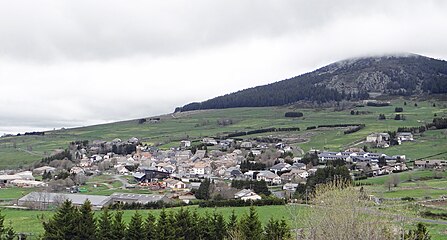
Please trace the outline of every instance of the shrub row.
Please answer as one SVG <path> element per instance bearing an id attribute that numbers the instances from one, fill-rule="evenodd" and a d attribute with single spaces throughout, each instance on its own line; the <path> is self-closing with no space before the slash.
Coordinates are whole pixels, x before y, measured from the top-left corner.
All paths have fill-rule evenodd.
<path id="1" fill-rule="evenodd" d="M 269 132 L 286 131 L 300 131 L 300 128 L 298 127 L 291 127 L 289 128 L 270 128 L 253 130 L 249 131 L 245 131 L 241 132 L 231 133 L 225 136 L 224 138 L 231 138 L 248 135 L 263 133 Z"/>
<path id="2" fill-rule="evenodd" d="M 190 202 L 189 204 L 188 204 L 182 201 L 174 202 L 165 202 L 160 200 L 160 201 L 153 202 L 149 202 L 145 204 L 135 202 L 131 203 L 115 203 L 109 206 L 109 209 L 134 210 L 141 209 L 157 209 L 168 208 L 185 206 L 189 205 L 193 205 L 195 204 Z"/>
<path id="3" fill-rule="evenodd" d="M 282 205 L 286 204 L 285 200 L 277 198 L 266 198 L 268 199 L 264 199 L 253 201 L 249 200 L 245 201 L 240 199 L 220 200 L 208 201 L 201 202 L 199 203 L 199 207 L 236 207 L 251 206 L 255 206 L 276 205 Z"/>
<path id="4" fill-rule="evenodd" d="M 344 130 L 344 134 L 350 134 L 358 131 L 364 128 L 365 126 L 365 124 L 361 124 L 357 126 L 353 126 L 355 127 L 349 129 L 345 131 Z"/>

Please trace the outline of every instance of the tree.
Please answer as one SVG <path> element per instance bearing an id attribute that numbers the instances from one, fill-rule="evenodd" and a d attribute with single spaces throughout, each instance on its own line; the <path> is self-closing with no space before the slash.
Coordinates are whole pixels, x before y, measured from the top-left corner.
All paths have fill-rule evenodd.
<path id="1" fill-rule="evenodd" d="M 275 220 L 272 216 L 264 229 L 265 235 L 265 239 L 272 240 L 280 240 L 287 239 L 291 238 L 290 229 L 285 220 L 283 218 L 281 221 Z"/>
<path id="2" fill-rule="evenodd" d="M 169 214 L 166 213 L 165 209 L 162 209 L 159 216 L 157 223 L 156 228 L 158 235 L 158 240 L 174 240 L 175 238 L 175 230 L 171 224 Z"/>
<path id="3" fill-rule="evenodd" d="M 258 194 L 262 194 L 268 196 L 272 193 L 268 190 L 267 183 L 263 180 L 259 181 L 254 181 L 254 184 L 253 191 Z"/>
<path id="4" fill-rule="evenodd" d="M 200 186 L 195 194 L 195 197 L 198 199 L 208 200 L 210 197 L 210 184 L 211 184 L 209 179 L 205 179 L 200 185 Z"/>
<path id="5" fill-rule="evenodd" d="M 43 239 L 46 240 L 72 239 L 78 239 L 79 233 L 78 225 L 79 213 L 77 209 L 72 205 L 71 201 L 66 200 L 57 210 L 53 217 L 46 222 L 43 223 L 44 230 Z"/>
<path id="6" fill-rule="evenodd" d="M 123 221 L 123 213 L 122 211 L 119 211 L 115 212 L 113 221 L 112 222 L 112 230 L 113 240 L 123 240 L 125 236 L 125 232 L 126 226 L 124 222 Z"/>
<path id="7" fill-rule="evenodd" d="M 4 222 L 4 220 L 5 216 L 1 214 L 1 209 L 0 212 L 0 239 L 1 237 L 5 231 Z"/>
<path id="8" fill-rule="evenodd" d="M 156 224 L 156 219 L 154 215 L 153 215 L 149 212 L 147 217 L 144 223 L 144 227 L 145 239 L 152 240 L 157 239 Z"/>
<path id="9" fill-rule="evenodd" d="M 179 208 L 181 209 L 177 211 L 175 215 L 175 222 L 173 226 L 174 228 L 175 234 L 175 238 L 178 239 L 192 239 L 195 234 L 194 231 L 194 220 L 188 209 Z"/>
<path id="10" fill-rule="evenodd" d="M 212 222 L 212 219 L 208 213 L 205 214 L 200 217 L 196 219 L 198 219 L 198 230 L 200 234 L 199 237 L 199 239 L 212 239 L 214 235 L 214 230 Z"/>
<path id="11" fill-rule="evenodd" d="M 145 237 L 144 230 L 142 224 L 142 218 L 138 211 L 136 212 L 135 212 L 133 216 L 132 216 L 127 228 L 125 238 L 127 240 L 137 240 L 144 239 Z"/>
<path id="12" fill-rule="evenodd" d="M 213 228 L 213 239 L 218 240 L 224 240 L 227 235 L 227 231 L 226 224 L 224 218 L 222 214 L 215 211 L 213 214 L 212 218 Z"/>
<path id="13" fill-rule="evenodd" d="M 392 180 L 389 178 L 387 178 L 384 182 L 384 186 L 387 190 L 388 188 L 388 191 L 391 191 L 391 187 L 393 186 Z"/>
<path id="14" fill-rule="evenodd" d="M 391 177 L 391 182 L 393 186 L 393 187 L 397 187 L 400 182 L 400 178 L 399 175 L 395 174 L 394 173 Z"/>
<path id="15" fill-rule="evenodd" d="M 88 200 L 84 202 L 84 203 L 79 210 L 79 218 L 78 222 L 79 226 L 78 234 L 80 239 L 87 240 L 92 240 L 96 239 L 96 222 L 94 218 L 94 215 L 92 211 L 92 207 L 91 202 Z"/>
<path id="16" fill-rule="evenodd" d="M 248 214 L 244 214 L 241 218 L 239 223 L 239 227 L 241 234 L 245 240 L 257 240 L 262 239 L 263 235 L 263 231 L 262 226 L 255 208 L 251 206 Z"/>
<path id="17" fill-rule="evenodd" d="M 415 230 L 409 230 L 407 234 L 406 232 L 404 239 L 407 240 L 431 240 L 431 237 L 425 225 L 421 223 L 418 223 Z"/>
<path id="18" fill-rule="evenodd" d="M 230 239 L 242 239 L 238 226 L 238 220 L 236 215 L 234 209 L 233 209 L 229 219 L 229 221 L 227 225 L 227 238 Z"/>
<path id="19" fill-rule="evenodd" d="M 365 209 L 372 205 L 369 199 L 364 197 L 365 193 L 357 190 L 349 183 L 334 180 L 325 184 L 321 184 L 317 186 L 311 200 L 313 207 L 307 208 L 304 212 L 302 207 L 292 205 L 288 206 L 291 216 L 300 216 L 293 219 L 292 224 L 306 230 L 297 233 L 300 239 L 329 240 L 348 239 L 389 240 L 397 238 L 391 229 L 394 229 L 392 220 L 384 217 L 370 214 L 365 218 Z"/>
<path id="20" fill-rule="evenodd" d="M 6 240 L 12 240 L 16 237 L 16 233 L 12 227 L 10 226 L 5 229 L 5 233 L 6 233 L 3 239 Z"/>
<path id="21" fill-rule="evenodd" d="M 98 235 L 97 233 L 98 240 L 103 240 L 114 239 L 112 229 L 112 224 L 111 220 L 110 220 L 112 216 L 107 208 L 105 208 L 102 212 L 101 216 L 98 221 Z"/>

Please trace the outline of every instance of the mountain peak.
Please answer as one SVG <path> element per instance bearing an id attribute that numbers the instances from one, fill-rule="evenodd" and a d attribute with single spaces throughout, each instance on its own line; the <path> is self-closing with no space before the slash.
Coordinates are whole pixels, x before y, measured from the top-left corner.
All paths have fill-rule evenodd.
<path id="1" fill-rule="evenodd" d="M 411 53 L 398 53 L 352 58 L 333 63 L 308 73 L 288 79 L 265 85 L 247 89 L 215 98 L 199 103 L 192 103 L 176 109 L 176 111 L 185 111 L 203 109 L 240 107 L 252 107 L 275 106 L 293 103 L 297 101 L 307 101 L 320 103 L 344 100 L 358 100 L 368 98 L 370 93 L 396 95 L 417 95 L 423 93 L 447 93 L 447 62 Z"/>

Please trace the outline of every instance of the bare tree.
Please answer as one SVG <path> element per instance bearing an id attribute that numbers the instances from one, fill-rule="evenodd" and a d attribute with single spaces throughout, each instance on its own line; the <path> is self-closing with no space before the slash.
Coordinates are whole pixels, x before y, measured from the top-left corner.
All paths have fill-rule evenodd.
<path id="1" fill-rule="evenodd" d="M 398 186 L 400 182 L 400 178 L 399 175 L 395 174 L 394 173 L 391 177 L 391 181 L 394 187 L 397 187 Z"/>
<path id="2" fill-rule="evenodd" d="M 339 182 L 317 185 L 314 195 L 312 193 L 311 207 L 306 207 L 297 205 L 290 210 L 292 218 L 292 222 L 296 230 L 296 239 L 330 240 L 347 239 L 367 239 L 371 240 L 392 239 L 397 239 L 393 232 L 395 226 L 392 224 L 392 220 L 368 208 L 374 204 L 367 198 L 365 193 L 358 190 L 351 186 Z"/>

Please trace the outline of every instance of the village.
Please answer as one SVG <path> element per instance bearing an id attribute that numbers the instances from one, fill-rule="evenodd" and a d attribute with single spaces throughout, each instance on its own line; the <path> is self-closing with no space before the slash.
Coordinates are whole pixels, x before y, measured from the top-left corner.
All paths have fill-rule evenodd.
<path id="1" fill-rule="evenodd" d="M 212 189 L 219 199 L 234 199 L 256 201 L 267 197 L 265 193 L 257 193 L 252 187 L 236 188 L 231 185 L 232 181 L 263 182 L 272 194 L 268 198 L 292 199 L 297 187 L 302 184 L 319 169 L 340 161 L 348 168 L 351 179 L 361 179 L 408 170 L 405 155 L 388 156 L 377 151 L 390 146 L 393 140 L 388 133 L 371 133 L 363 142 L 376 151 L 373 152 L 368 152 L 365 144 L 363 148 L 354 147 L 338 152 L 313 149 L 305 153 L 276 139 L 272 141 L 259 140 L 227 139 L 221 140 L 207 137 L 198 142 L 182 140 L 178 147 L 164 150 L 142 144 L 138 138 L 132 138 L 127 140 L 115 139 L 109 142 L 103 141 L 80 141 L 71 143 L 68 151 L 61 152 L 35 168 L 24 171 L 3 171 L 0 175 L 0 184 L 2 188 L 9 187 L 32 188 L 33 191 L 17 200 L 14 204 L 21 207 L 37 209 L 46 209 L 59 203 L 65 198 L 80 206 L 88 198 L 96 209 L 119 203 L 137 203 L 144 204 L 162 201 L 167 203 L 178 202 L 189 204 L 196 200 L 197 192 L 204 179 L 212 180 L 217 187 Z M 109 195 L 99 196 L 89 195 L 83 186 L 91 178 L 100 175 L 109 176 L 122 182 L 122 186 Z M 439 160 L 415 161 L 414 168 L 442 168 L 447 165 L 446 161 Z M 406 141 L 413 141 L 413 135 L 409 133 L 398 133 L 394 141 L 400 144 Z"/>

